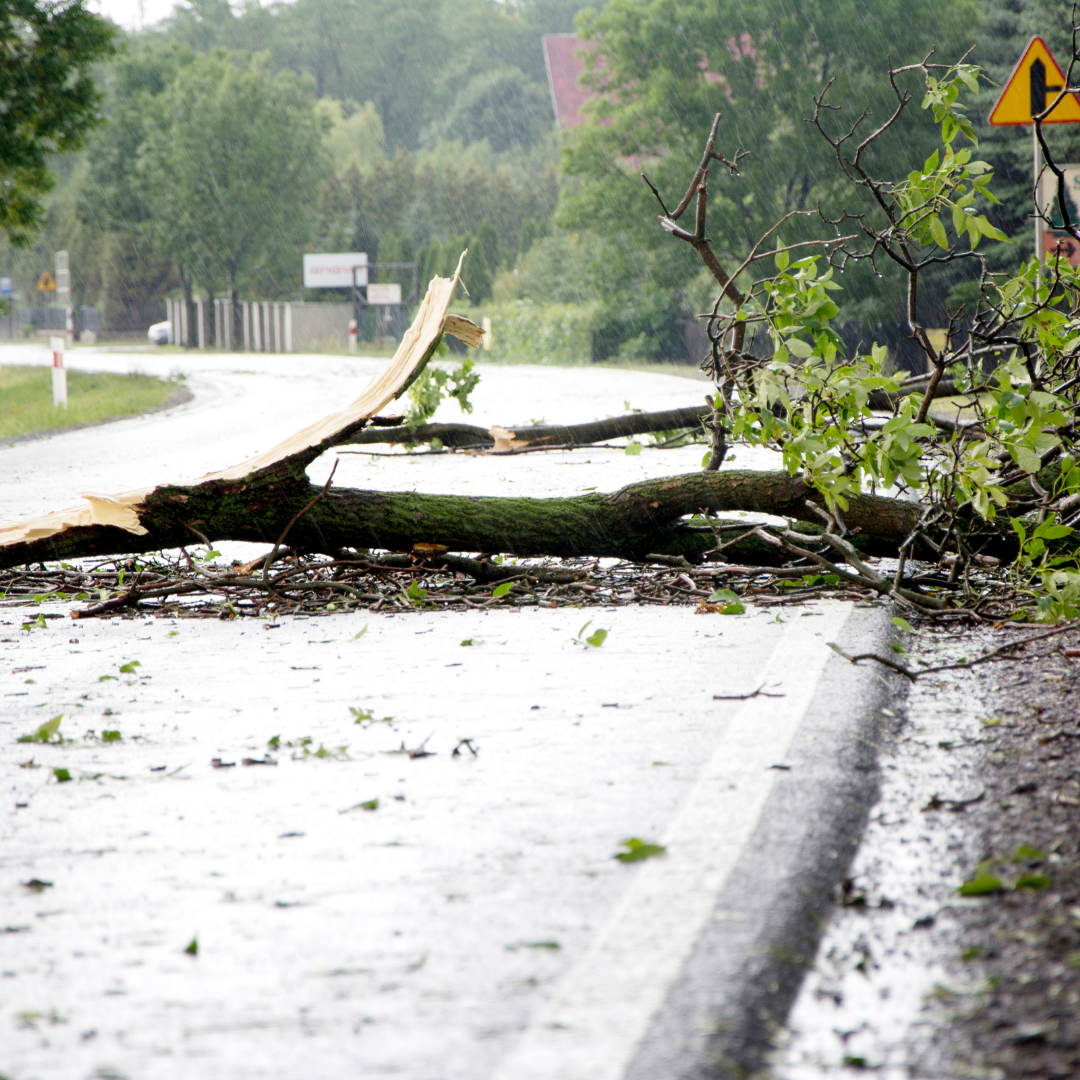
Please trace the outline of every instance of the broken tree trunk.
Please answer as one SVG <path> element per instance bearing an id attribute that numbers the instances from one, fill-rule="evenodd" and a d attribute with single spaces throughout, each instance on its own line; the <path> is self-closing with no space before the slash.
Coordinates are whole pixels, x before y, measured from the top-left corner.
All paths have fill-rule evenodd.
<path id="1" fill-rule="evenodd" d="M 302 550 L 335 553 L 347 548 L 411 552 L 415 547 L 524 556 L 592 556 L 644 560 L 653 553 L 699 561 L 719 545 L 713 528 L 683 524 L 679 518 L 700 512 L 750 511 L 817 523 L 817 516 L 806 502 L 821 505 L 821 499 L 788 473 L 733 471 L 698 473 L 636 483 L 611 494 L 591 494 L 562 498 L 479 497 L 333 488 L 294 523 L 286 543 Z M 91 556 L 122 555 L 189 545 L 197 540 L 276 543 L 286 525 L 323 490 L 309 482 L 303 469 L 322 451 L 317 447 L 242 478 L 218 478 L 193 485 L 158 486 L 138 506 L 140 534 L 105 523 L 78 524 L 48 536 L 0 546 L 0 569 L 31 562 Z M 853 496 L 844 518 L 857 546 L 868 555 L 893 555 L 918 521 L 917 504 L 876 496 Z M 770 566 L 787 557 L 759 538 L 749 535 L 724 548 L 724 559 Z M 738 535 L 739 522 L 724 522 L 723 543 Z M 1004 552 L 1010 541 L 1003 537 L 992 553 Z"/>

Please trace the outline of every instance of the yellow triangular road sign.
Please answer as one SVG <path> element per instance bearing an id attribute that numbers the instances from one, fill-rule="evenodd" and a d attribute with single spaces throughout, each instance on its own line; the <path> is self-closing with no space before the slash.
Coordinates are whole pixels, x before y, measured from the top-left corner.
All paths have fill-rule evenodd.
<path id="1" fill-rule="evenodd" d="M 37 291 L 56 291 L 56 286 L 55 282 L 49 271 L 44 271 L 37 284 Z"/>
<path id="2" fill-rule="evenodd" d="M 1066 84 L 1065 76 L 1041 37 L 1032 38 L 989 115 L 989 124 L 1002 126 L 1032 124 L 1034 117 L 1052 105 Z M 1080 122 L 1080 102 L 1075 94 L 1070 93 L 1063 96 L 1043 123 L 1061 123 Z"/>

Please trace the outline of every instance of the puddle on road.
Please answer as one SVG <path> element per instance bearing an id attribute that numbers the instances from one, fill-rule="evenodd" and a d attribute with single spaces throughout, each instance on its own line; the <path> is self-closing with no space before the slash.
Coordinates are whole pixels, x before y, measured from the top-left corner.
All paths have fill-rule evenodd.
<path id="1" fill-rule="evenodd" d="M 943 1018 L 942 1006 L 956 1012 L 978 987 L 957 985 L 942 963 L 958 954 L 956 912 L 963 906 L 981 901 L 958 898 L 956 889 L 978 857 L 978 839 L 966 825 L 963 808 L 925 809 L 932 799 L 963 801 L 979 797 L 978 764 L 984 732 L 982 699 L 998 678 L 991 667 L 921 679 L 897 705 L 881 750 L 881 798 L 871 812 L 864 838 L 826 933 L 790 1015 L 769 1073 L 779 1080 L 821 1080 L 826 1077 L 865 1077 L 869 1068 L 879 1080 L 925 1075 L 919 1067 Z"/>

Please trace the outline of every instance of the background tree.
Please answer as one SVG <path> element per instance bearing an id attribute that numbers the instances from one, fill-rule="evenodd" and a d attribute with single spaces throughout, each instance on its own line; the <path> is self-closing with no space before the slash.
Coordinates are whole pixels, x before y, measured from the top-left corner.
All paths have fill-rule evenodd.
<path id="1" fill-rule="evenodd" d="M 50 155 L 78 150 L 100 118 L 98 111 L 100 96 L 90 76 L 91 66 L 111 53 L 116 29 L 108 22 L 86 10 L 83 0 L 49 3 L 32 0 L 6 0 L 0 7 L 0 164 L 0 226 L 15 245 L 26 245 L 43 223 L 42 198 L 55 184 L 47 163 Z"/>
<path id="2" fill-rule="evenodd" d="M 316 117 L 310 81 L 285 70 L 272 75 L 268 57 L 217 50 L 186 65 L 163 95 L 140 154 L 140 170 L 156 243 L 189 269 L 193 278 L 212 290 L 223 284 L 231 300 L 234 322 L 238 320 L 239 287 L 253 281 L 280 290 L 296 255 L 311 235 L 316 221 L 318 187 L 326 169 L 321 137 L 326 125 Z"/>
<path id="3" fill-rule="evenodd" d="M 679 185 L 698 163 L 701 130 L 708 130 L 714 112 L 721 112 L 725 144 L 752 151 L 738 177 L 719 183 L 714 171 L 707 232 L 720 253 L 744 252 L 783 214 L 822 206 L 829 212 L 861 208 L 837 178 L 832 150 L 805 137 L 814 97 L 833 79 L 832 100 L 840 106 L 829 118 L 839 131 L 866 105 L 874 118 L 888 116 L 891 90 L 881 77 L 886 54 L 897 64 L 918 60 L 934 46 L 951 57 L 973 44 L 982 19 L 974 0 L 729 0 L 612 0 L 598 13 L 581 15 L 579 31 L 594 44 L 589 79 L 604 96 L 596 102 L 589 122 L 565 152 L 562 166 L 573 182 L 564 189 L 558 220 L 565 229 L 590 230 L 603 239 L 600 266 L 609 265 L 596 292 L 611 349 L 666 325 L 666 337 L 675 331 L 672 317 L 686 311 L 690 269 L 654 228 L 655 204 L 638 176 L 643 167 L 663 191 Z M 897 319 L 889 281 L 861 268 L 845 274 L 849 318 L 872 324 Z M 899 125 L 888 151 L 906 161 L 924 158 L 934 142 L 931 117 L 917 109 Z M 795 218 L 781 230 L 785 241 L 800 240 L 808 226 Z M 586 268 L 586 277 L 596 276 L 596 263 Z"/>

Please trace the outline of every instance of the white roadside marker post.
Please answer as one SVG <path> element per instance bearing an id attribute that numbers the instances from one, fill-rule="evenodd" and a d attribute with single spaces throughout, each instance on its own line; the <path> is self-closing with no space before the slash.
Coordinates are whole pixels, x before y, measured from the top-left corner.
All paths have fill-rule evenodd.
<path id="1" fill-rule="evenodd" d="M 352 354 L 357 351 L 357 336 L 358 332 L 357 321 L 355 318 L 349 320 L 348 338 L 349 350 Z"/>
<path id="2" fill-rule="evenodd" d="M 68 400 L 66 370 L 64 366 L 64 353 L 65 339 L 60 337 L 50 337 L 50 344 L 52 355 L 52 382 L 54 407 L 67 407 Z"/>

